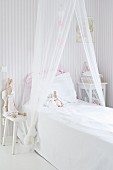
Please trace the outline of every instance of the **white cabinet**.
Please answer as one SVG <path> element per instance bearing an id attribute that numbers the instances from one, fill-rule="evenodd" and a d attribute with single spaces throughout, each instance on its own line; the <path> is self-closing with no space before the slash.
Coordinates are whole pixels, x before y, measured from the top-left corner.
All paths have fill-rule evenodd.
<path id="1" fill-rule="evenodd" d="M 78 83 L 78 98 L 81 100 L 86 101 L 90 103 L 94 103 L 99 105 L 100 104 L 98 98 L 97 91 L 96 93 L 95 85 L 94 84 L 86 83 Z M 101 83 L 102 87 L 102 89 L 104 96 L 106 102 L 106 87 L 107 83 Z"/>

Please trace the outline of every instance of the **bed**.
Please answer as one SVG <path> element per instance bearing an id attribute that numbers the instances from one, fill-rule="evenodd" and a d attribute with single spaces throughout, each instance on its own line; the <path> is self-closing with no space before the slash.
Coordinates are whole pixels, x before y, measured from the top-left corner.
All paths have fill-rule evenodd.
<path id="1" fill-rule="evenodd" d="M 35 150 L 43 157 L 56 167 L 57 169 L 62 170 L 113 170 L 113 159 L 112 161 L 113 155 L 113 109 L 105 107 L 98 106 L 93 104 L 89 104 L 79 100 L 74 103 L 67 103 L 63 108 L 51 107 L 44 107 L 39 117 L 38 125 L 38 129 L 40 140 Z M 24 111 L 30 112 L 31 110 L 30 106 L 26 104 L 23 107 Z"/>
<path id="2" fill-rule="evenodd" d="M 59 170 L 113 170 L 113 159 L 112 161 L 113 155 L 113 109 L 96 105 L 82 101 L 77 99 L 76 91 L 75 91 L 73 82 L 69 73 L 65 73 L 56 77 L 50 90 L 52 93 L 55 89 L 57 91 L 61 100 L 63 101 L 64 105 L 63 107 L 56 107 L 55 103 L 48 102 L 48 98 L 44 105 L 42 110 L 39 115 L 37 127 L 39 135 L 39 141 L 35 149 L 37 153 L 38 153 L 52 164 Z M 23 111 L 28 113 L 29 120 L 32 113 L 32 107 L 28 104 L 23 105 Z"/>

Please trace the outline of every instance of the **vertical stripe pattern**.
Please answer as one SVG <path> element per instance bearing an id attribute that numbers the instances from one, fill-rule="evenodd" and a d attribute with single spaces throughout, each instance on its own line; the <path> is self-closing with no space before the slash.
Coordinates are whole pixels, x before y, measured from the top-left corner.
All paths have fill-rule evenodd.
<path id="1" fill-rule="evenodd" d="M 31 71 L 31 67 L 33 56 L 34 37 L 36 20 L 37 4 L 37 0 L 0 0 L 0 66 L 5 65 L 8 69 L 7 75 L 3 73 L 2 83 L 4 89 L 6 82 L 6 77 L 13 78 L 14 84 L 14 88 L 16 92 L 16 102 L 17 106 L 20 103 L 24 86 L 24 79 L 27 74 Z M 104 81 L 108 82 L 107 91 L 107 105 L 113 107 L 113 70 L 112 72 L 113 64 L 113 22 L 112 18 L 113 14 L 113 0 L 85 0 L 88 16 L 94 18 L 94 44 L 100 73 L 104 74 Z M 82 65 L 82 59 L 85 54 L 84 52 L 82 43 L 76 43 L 76 23 L 74 17 L 73 20 L 70 31 L 61 62 L 61 64 L 66 70 L 70 72 L 75 83 L 79 81 L 80 72 Z"/>

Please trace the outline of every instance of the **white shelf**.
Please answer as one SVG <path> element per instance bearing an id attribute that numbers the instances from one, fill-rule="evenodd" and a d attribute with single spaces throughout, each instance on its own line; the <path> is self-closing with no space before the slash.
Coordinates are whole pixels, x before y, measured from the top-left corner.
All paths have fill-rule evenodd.
<path id="1" fill-rule="evenodd" d="M 80 83 L 82 82 L 78 83 L 78 98 L 81 100 L 86 101 L 90 103 L 93 103 L 100 104 L 98 98 L 97 91 L 96 93 L 95 85 L 92 83 Z M 105 101 L 106 101 L 106 87 L 107 83 L 106 82 L 102 82 L 101 85 L 102 85 L 102 89 Z"/>

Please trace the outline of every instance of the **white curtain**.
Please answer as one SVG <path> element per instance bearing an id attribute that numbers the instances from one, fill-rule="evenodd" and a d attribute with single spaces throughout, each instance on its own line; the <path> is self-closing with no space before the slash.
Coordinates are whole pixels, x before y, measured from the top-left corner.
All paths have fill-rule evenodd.
<path id="1" fill-rule="evenodd" d="M 24 142 L 27 144 L 33 143 L 35 138 L 37 134 L 36 124 L 42 107 L 48 93 L 49 89 L 50 86 L 53 80 L 57 70 L 65 45 L 68 34 L 71 24 L 72 19 L 75 13 L 78 21 L 82 37 L 83 44 L 92 75 L 101 104 L 104 105 L 104 100 L 102 92 L 101 85 L 99 78 L 98 70 L 96 62 L 95 54 L 93 45 L 89 29 L 84 1 L 85 0 L 39 0 L 37 16 L 37 20 L 35 40 L 34 55 L 33 68 L 32 81 L 32 85 L 30 103 L 32 106 L 32 113 L 31 111 L 32 117 L 31 125 L 30 127 L 27 135 L 25 138 Z M 88 42 L 89 43 L 87 43 L 85 38 L 87 35 Z"/>
<path id="2" fill-rule="evenodd" d="M 37 134 L 36 127 L 37 120 L 41 109 L 48 93 L 49 87 L 50 86 L 58 68 L 63 51 L 68 34 L 73 16 L 75 8 L 76 0 L 46 0 L 48 1 L 43 0 L 39 0 L 37 18 L 37 22 L 35 39 L 34 58 L 33 66 L 32 83 L 31 96 L 30 103 L 32 106 L 32 119 L 30 128 L 28 133 L 24 141 L 27 145 L 34 142 L 34 138 Z"/>

